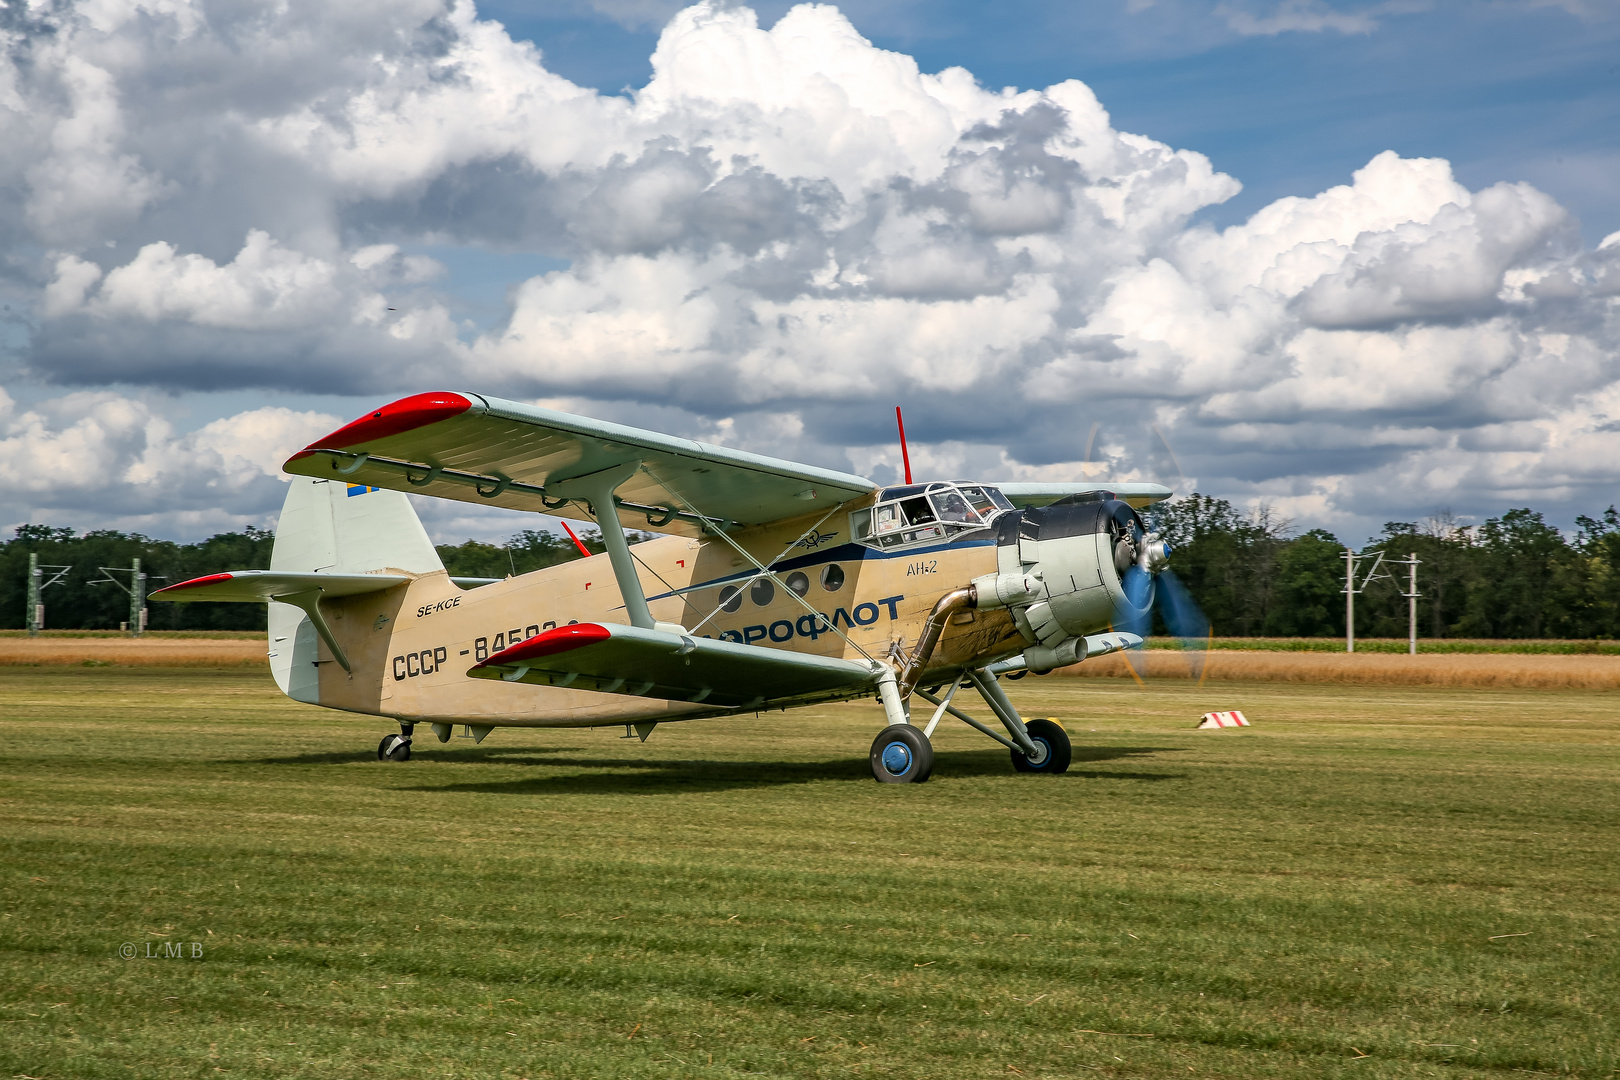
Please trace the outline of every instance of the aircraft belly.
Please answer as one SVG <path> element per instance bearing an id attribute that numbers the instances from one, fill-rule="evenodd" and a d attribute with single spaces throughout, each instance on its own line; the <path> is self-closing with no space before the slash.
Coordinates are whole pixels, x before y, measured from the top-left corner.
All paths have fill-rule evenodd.
<path id="1" fill-rule="evenodd" d="M 687 703 L 531 685 L 494 686 L 484 682 L 492 691 L 508 690 L 514 693 L 479 695 L 424 693 L 420 711 L 410 714 L 419 720 L 451 723 L 486 722 L 496 726 L 535 727 L 589 727 L 643 721 L 668 722 L 705 716 L 721 715 L 723 711 Z"/>
<path id="2" fill-rule="evenodd" d="M 1027 643 L 1019 632 L 1009 610 L 974 611 L 974 620 L 967 625 L 950 627 L 941 638 L 925 671 L 959 668 L 970 663 L 979 666 L 1018 654 L 1027 647 Z"/>

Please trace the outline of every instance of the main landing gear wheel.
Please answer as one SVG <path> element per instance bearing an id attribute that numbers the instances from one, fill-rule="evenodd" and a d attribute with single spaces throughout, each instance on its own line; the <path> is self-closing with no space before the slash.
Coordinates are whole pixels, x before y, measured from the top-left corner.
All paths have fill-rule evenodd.
<path id="1" fill-rule="evenodd" d="M 921 731 L 907 724 L 897 724 L 886 727 L 875 739 L 871 747 L 870 761 L 874 776 L 879 782 L 896 784 L 925 782 L 930 777 L 933 761 L 931 743 Z"/>
<path id="2" fill-rule="evenodd" d="M 1020 772 L 1058 774 L 1066 772 L 1072 761 L 1072 751 L 1069 738 L 1059 723 L 1049 719 L 1032 719 L 1026 722 L 1026 729 L 1040 754 L 1039 758 L 1033 758 L 1016 749 L 1011 752 L 1013 767 Z"/>
<path id="3" fill-rule="evenodd" d="M 378 760 L 399 762 L 408 761 L 411 754 L 411 746 L 410 739 L 400 734 L 390 734 L 382 739 L 379 745 L 377 753 Z"/>

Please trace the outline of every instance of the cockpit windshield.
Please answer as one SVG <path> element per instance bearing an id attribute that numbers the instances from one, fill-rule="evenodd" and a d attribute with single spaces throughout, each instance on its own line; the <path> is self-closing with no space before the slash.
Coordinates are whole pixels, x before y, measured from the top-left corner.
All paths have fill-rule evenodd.
<path id="1" fill-rule="evenodd" d="M 884 489 L 877 505 L 868 510 L 856 511 L 852 516 L 852 535 L 858 540 L 884 548 L 911 544 L 946 540 L 967 530 L 984 528 L 999 511 L 1014 507 L 997 488 L 980 484 L 938 482 L 925 485 L 909 485 Z"/>
<path id="2" fill-rule="evenodd" d="M 999 489 L 991 486 L 961 483 L 957 484 L 958 489 L 980 515 L 986 518 L 1000 510 L 1013 509 L 1013 505 Z"/>

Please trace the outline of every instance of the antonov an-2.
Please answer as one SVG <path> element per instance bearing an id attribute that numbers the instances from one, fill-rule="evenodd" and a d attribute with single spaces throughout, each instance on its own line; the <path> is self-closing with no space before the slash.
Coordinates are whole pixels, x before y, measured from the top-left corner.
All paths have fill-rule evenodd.
<path id="1" fill-rule="evenodd" d="M 926 781 L 932 769 L 931 734 L 947 712 L 1008 747 L 1019 771 L 1060 773 L 1071 763 L 1070 740 L 1056 721 L 1021 718 L 997 680 L 1001 675 L 1046 671 L 1141 643 L 1113 627 L 1140 625 L 1168 551 L 1145 527 L 1136 509 L 1171 495 L 1161 485 L 938 482 L 883 488 L 859 477 L 485 396 L 439 392 L 397 400 L 317 441 L 284 464 L 294 478 L 280 518 L 270 568 L 209 575 L 153 593 L 165 600 L 269 602 L 269 660 L 279 688 L 297 701 L 396 719 L 401 730 L 382 739 L 380 759 L 408 760 L 415 724 L 428 723 L 442 742 L 462 723 L 479 742 L 495 727 L 583 727 L 624 724 L 645 738 L 657 723 L 760 712 L 876 694 L 888 721 L 871 746 L 871 768 L 880 782 Z M 597 523 L 607 552 L 502 580 L 451 579 L 406 497 L 410 492 Z M 963 685 L 976 689 L 1002 731 L 968 714 L 954 700 Z M 664 534 L 631 546 L 625 528 Z"/>

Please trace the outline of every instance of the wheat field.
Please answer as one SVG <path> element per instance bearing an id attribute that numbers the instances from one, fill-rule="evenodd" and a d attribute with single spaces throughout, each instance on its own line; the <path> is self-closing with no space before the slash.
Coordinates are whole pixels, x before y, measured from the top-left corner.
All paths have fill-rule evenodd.
<path id="1" fill-rule="evenodd" d="M 228 667 L 265 665 L 266 647 L 263 637 L 256 635 L 251 638 L 154 637 L 132 638 L 123 636 L 89 637 L 45 636 L 34 638 L 15 636 L 0 637 L 0 666 Z"/>
<path id="2" fill-rule="evenodd" d="M 1430 654 L 1275 652 L 1218 649 L 1203 654 L 1202 678 L 1234 681 L 1368 685 L 1407 685 L 1470 688 L 1531 688 L 1603 690 L 1620 688 L 1620 656 L 1583 654 Z M 27 637 L 0 636 L 0 666 L 251 667 L 265 665 L 265 646 L 261 638 L 147 637 Z M 1147 652 L 1099 657 L 1055 673 L 1061 677 L 1185 679 L 1197 676 L 1187 654 L 1158 649 Z"/>
<path id="3" fill-rule="evenodd" d="M 1157 651 L 1094 658 L 1053 674 L 1066 677 L 1173 679 L 1203 678 L 1237 681 L 1311 683 L 1353 685 L 1404 685 L 1472 688 L 1620 689 L 1620 657 L 1601 655 L 1515 654 L 1424 654 L 1215 651 L 1193 654 Z"/>

